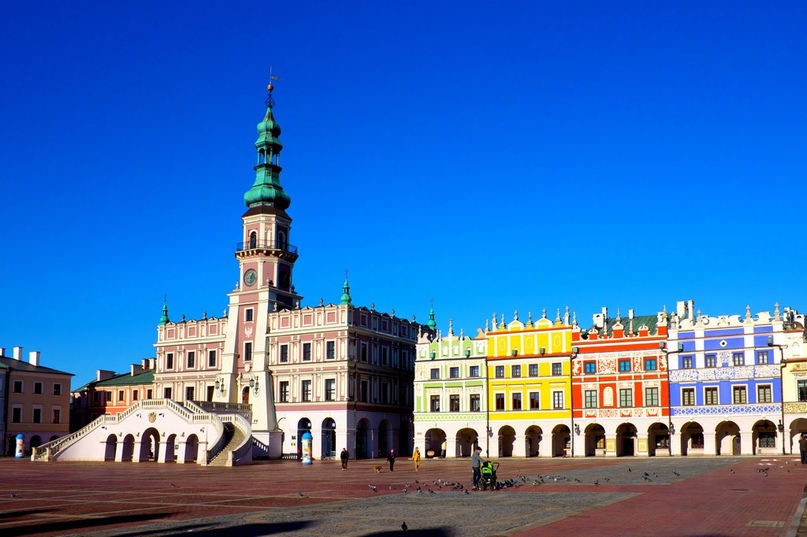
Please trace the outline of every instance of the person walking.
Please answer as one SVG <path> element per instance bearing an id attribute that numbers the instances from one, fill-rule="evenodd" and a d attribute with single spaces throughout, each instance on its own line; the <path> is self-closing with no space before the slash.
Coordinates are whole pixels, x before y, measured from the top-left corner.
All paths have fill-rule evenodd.
<path id="1" fill-rule="evenodd" d="M 421 457 L 421 455 L 418 447 L 415 447 L 415 449 L 412 458 L 414 465 L 415 470 L 417 473 L 419 468 Z"/>
<path id="2" fill-rule="evenodd" d="M 343 470 L 347 470 L 349 458 L 349 454 L 346 448 L 343 448 L 343 449 L 340 455 L 341 463 L 341 469 Z"/>
<path id="3" fill-rule="evenodd" d="M 801 434 L 799 441 L 799 446 L 801 458 L 801 464 L 807 464 L 807 435 Z"/>
<path id="4" fill-rule="evenodd" d="M 478 490 L 479 488 L 481 477 L 481 466 L 484 461 L 481 456 L 482 449 L 479 445 L 475 449 L 471 459 L 471 465 L 473 473 L 473 490 Z"/>
<path id="5" fill-rule="evenodd" d="M 394 463 L 395 461 L 395 457 L 394 450 L 390 450 L 387 460 L 389 464 L 390 471 L 393 472 Z"/>
<path id="6" fill-rule="evenodd" d="M 442 443 L 441 448 L 441 458 L 446 458 L 447 443 L 448 442 L 444 440 Z"/>

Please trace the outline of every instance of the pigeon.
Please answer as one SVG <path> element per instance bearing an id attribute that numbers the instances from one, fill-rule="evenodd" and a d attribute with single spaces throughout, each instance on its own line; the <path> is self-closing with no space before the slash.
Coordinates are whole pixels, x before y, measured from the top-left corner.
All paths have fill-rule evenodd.
<path id="1" fill-rule="evenodd" d="M 631 472 L 632 472 L 632 470 L 629 466 L 628 468 L 628 471 Z"/>
<path id="2" fill-rule="evenodd" d="M 402 531 L 407 531 L 408 527 L 405 521 L 401 524 L 401 527 Z"/>
<path id="3" fill-rule="evenodd" d="M 9 494 L 10 499 L 11 498 L 14 498 L 18 496 L 13 492 Z"/>
<path id="4" fill-rule="evenodd" d="M 302 492 L 298 492 L 298 496 L 302 498 L 303 498 L 307 497 Z"/>
<path id="5" fill-rule="evenodd" d="M 378 491 L 377 490 L 376 486 L 372 485 L 368 485 L 368 488 L 374 492 Z"/>

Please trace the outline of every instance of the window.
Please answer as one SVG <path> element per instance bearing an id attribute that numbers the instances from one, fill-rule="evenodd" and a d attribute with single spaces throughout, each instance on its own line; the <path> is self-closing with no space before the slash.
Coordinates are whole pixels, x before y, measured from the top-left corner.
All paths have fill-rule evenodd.
<path id="1" fill-rule="evenodd" d="M 803 402 L 807 401 L 807 380 L 799 380 L 797 388 L 798 390 L 798 401 Z"/>
<path id="2" fill-rule="evenodd" d="M 153 393 L 152 389 L 147 389 L 147 397 L 146 395 L 147 400 L 149 400 L 153 399 Z"/>
<path id="3" fill-rule="evenodd" d="M 659 406 L 659 387 L 646 387 L 645 390 L 645 406 Z"/>
<path id="4" fill-rule="evenodd" d="M 496 393 L 495 396 L 495 409 L 498 410 L 504 410 L 505 408 L 505 397 L 503 393 Z"/>
<path id="5" fill-rule="evenodd" d="M 657 369 L 657 362 L 656 358 L 647 358 L 644 362 L 644 367 L 645 371 L 656 371 Z"/>
<path id="6" fill-rule="evenodd" d="M 529 400 L 530 410 L 540 410 L 540 392 L 529 392 Z"/>
<path id="7" fill-rule="evenodd" d="M 114 402 L 114 395 L 112 391 L 108 391 L 110 392 L 106 392 L 105 398 L 106 396 L 106 402 L 110 403 Z"/>
<path id="8" fill-rule="evenodd" d="M 690 447 L 696 449 L 704 449 L 704 435 L 701 433 L 693 433 L 690 438 Z"/>
<path id="9" fill-rule="evenodd" d="M 252 342 L 246 342 L 244 345 L 244 361 L 252 361 L 252 351 L 253 347 L 252 346 Z"/>
<path id="10" fill-rule="evenodd" d="M 41 382 L 34 382 L 34 386 L 33 391 L 34 394 L 43 394 L 43 383 Z"/>
<path id="11" fill-rule="evenodd" d="M 745 386 L 734 386 L 732 389 L 732 398 L 733 404 L 747 404 L 747 392 Z"/>
<path id="12" fill-rule="evenodd" d="M 61 409 L 57 407 L 53 408 L 52 409 L 52 423 L 57 424 L 61 423 Z"/>
<path id="13" fill-rule="evenodd" d="M 452 395 L 448 396 L 450 397 L 449 404 L 449 411 L 452 412 L 459 412 L 460 410 L 460 397 L 461 396 L 452 394 Z"/>
<path id="14" fill-rule="evenodd" d="M 125 394 L 124 390 L 119 390 L 118 395 L 118 401 L 122 402 L 125 398 Z"/>
<path id="15" fill-rule="evenodd" d="M 283 363 L 287 363 L 288 361 L 288 345 L 284 345 L 286 344 L 280 346 L 280 362 Z"/>
<path id="16" fill-rule="evenodd" d="M 430 371 L 430 379 L 435 380 L 440 378 L 439 369 L 440 368 L 432 368 Z"/>
<path id="17" fill-rule="evenodd" d="M 310 342 L 308 343 L 303 343 L 303 351 L 302 360 L 305 361 L 311 361 L 311 344 Z"/>
<path id="18" fill-rule="evenodd" d="M 382 361 L 382 365 L 389 365 L 389 351 L 388 347 L 382 347 L 381 351 L 382 353 L 382 357 L 381 355 Z"/>
<path id="19" fill-rule="evenodd" d="M 245 310 L 245 321 L 248 322 L 252 322 L 253 320 L 253 309 L 250 308 Z"/>
<path id="20" fill-rule="evenodd" d="M 620 359 L 618 362 L 619 371 L 622 372 L 630 372 L 631 370 L 631 363 L 629 359 Z"/>
<path id="21" fill-rule="evenodd" d="M 133 401 L 137 401 L 139 396 L 138 390 L 136 389 L 135 388 L 132 392 L 132 399 Z"/>
<path id="22" fill-rule="evenodd" d="M 22 407 L 21 407 L 16 406 L 12 408 L 12 422 L 15 423 L 21 423 L 22 419 Z"/>
<path id="23" fill-rule="evenodd" d="M 430 398 L 430 411 L 433 412 L 440 412 L 440 396 L 438 395 L 431 395 Z"/>
<path id="24" fill-rule="evenodd" d="M 521 366 L 519 365 L 512 365 L 511 368 L 511 378 L 520 378 L 521 376 Z"/>
<path id="25" fill-rule="evenodd" d="M 759 403 L 772 403 L 772 389 L 771 385 L 760 385 L 757 389 L 758 396 L 757 401 Z"/>
<path id="26" fill-rule="evenodd" d="M 717 356 L 714 354 L 709 354 L 705 355 L 705 366 L 708 368 L 713 368 L 717 367 Z"/>
<path id="27" fill-rule="evenodd" d="M 459 367 L 451 367 L 449 372 L 450 372 L 449 376 L 451 377 L 449 378 L 459 378 Z"/>
<path id="28" fill-rule="evenodd" d="M 522 394 L 520 393 L 513 393 L 512 396 L 512 410 L 521 410 L 522 408 Z"/>
<path id="29" fill-rule="evenodd" d="M 173 369 L 174 365 L 174 357 L 173 353 L 167 353 L 166 356 L 166 369 Z"/>
<path id="30" fill-rule="evenodd" d="M 554 376 L 558 376 L 562 375 L 562 363 L 552 363 L 551 366 L 551 374 Z"/>
<path id="31" fill-rule="evenodd" d="M 690 356 L 682 356 L 681 359 L 681 368 L 684 369 L 692 369 L 693 367 L 693 358 L 690 354 Z"/>
<path id="32" fill-rule="evenodd" d="M 362 380 L 361 383 L 360 388 L 360 392 L 361 402 L 368 402 L 369 394 L 368 383 L 366 380 Z"/>
<path id="33" fill-rule="evenodd" d="M 742 352 L 734 352 L 732 355 L 732 359 L 734 367 L 735 366 L 743 366 L 745 362 L 744 357 L 744 353 Z"/>
<path id="34" fill-rule="evenodd" d="M 187 354 L 187 368 L 190 369 L 195 367 L 195 352 L 190 350 Z"/>
<path id="35" fill-rule="evenodd" d="M 335 359 L 335 342 L 333 341 L 330 341 L 326 342 L 326 359 Z"/>
<path id="36" fill-rule="evenodd" d="M 539 372 L 538 364 L 529 364 L 528 369 L 528 375 L 531 377 L 537 377 Z"/>
<path id="37" fill-rule="evenodd" d="M 33 408 L 33 414 L 32 418 L 33 423 L 42 423 L 42 408 L 38 407 L 34 407 L 36 408 Z"/>
<path id="38" fill-rule="evenodd" d="M 185 399 L 187 401 L 193 401 L 194 399 L 194 387 L 192 386 L 186 386 L 186 390 Z"/>
<path id="39" fill-rule="evenodd" d="M 361 361 L 363 362 L 367 362 L 368 360 L 368 350 L 367 343 L 362 342 L 364 343 L 361 343 Z"/>
<path id="40" fill-rule="evenodd" d="M 683 406 L 695 406 L 695 392 L 694 388 L 683 388 L 681 392 L 682 398 L 681 396 Z"/>
<path id="41" fill-rule="evenodd" d="M 564 393 L 561 391 L 554 391 L 552 395 L 553 397 L 553 409 L 564 409 Z"/>
<path id="42" fill-rule="evenodd" d="M 481 403 L 480 394 L 471 394 L 469 402 L 471 412 L 479 412 L 481 409 L 480 401 Z"/>
<path id="43" fill-rule="evenodd" d="M 757 354 L 757 364 L 763 365 L 769 363 L 769 353 L 766 349 L 766 351 L 758 351 Z"/>
<path id="44" fill-rule="evenodd" d="M 629 407 L 633 406 L 632 392 L 631 388 L 625 389 L 624 388 L 619 390 L 620 407 Z"/>
<path id="45" fill-rule="evenodd" d="M 289 402 L 289 381 L 279 381 L 279 402 Z"/>
<path id="46" fill-rule="evenodd" d="M 165 387 L 164 390 L 164 394 L 163 398 L 166 399 L 171 399 L 172 393 L 172 388 L 170 387 Z"/>
<path id="47" fill-rule="evenodd" d="M 769 432 L 760 432 L 758 437 L 759 439 L 759 448 L 775 448 L 775 433 Z"/>
<path id="48" fill-rule="evenodd" d="M 93 402 L 95 403 L 99 403 L 100 401 L 100 396 L 101 392 L 96 391 L 94 392 L 93 393 Z"/>
<path id="49" fill-rule="evenodd" d="M 336 396 L 335 389 L 335 379 L 325 379 L 325 401 L 335 401 Z"/>
<path id="50" fill-rule="evenodd" d="M 584 372 L 587 374 L 595 374 L 596 372 L 596 362 L 592 361 L 586 361 L 588 362 L 584 362 Z"/>
<path id="51" fill-rule="evenodd" d="M 13 389 L 13 393 L 23 393 L 23 381 L 19 380 L 15 380 L 14 382 Z"/>
<path id="52" fill-rule="evenodd" d="M 495 378 L 504 378 L 504 366 L 496 366 L 495 369 Z"/>
<path id="53" fill-rule="evenodd" d="M 470 369 L 470 377 L 479 377 L 479 366 L 471 366 Z"/>
<path id="54" fill-rule="evenodd" d="M 597 390 L 585 390 L 584 399 L 585 408 L 597 408 Z"/>
<path id="55" fill-rule="evenodd" d="M 311 380 L 303 380 L 301 383 L 301 397 L 303 402 L 311 402 Z"/>
<path id="56" fill-rule="evenodd" d="M 217 361 L 216 350 L 212 350 L 208 351 L 208 367 L 213 368 L 217 367 L 216 366 Z"/>
<path id="57" fill-rule="evenodd" d="M 718 405 L 718 387 L 706 387 L 704 390 L 704 405 Z"/>

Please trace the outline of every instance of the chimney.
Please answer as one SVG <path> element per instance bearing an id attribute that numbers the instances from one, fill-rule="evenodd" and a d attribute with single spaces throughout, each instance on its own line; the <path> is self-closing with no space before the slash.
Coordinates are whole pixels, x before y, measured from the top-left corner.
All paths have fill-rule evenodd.
<path id="1" fill-rule="evenodd" d="M 17 346 L 13 347 L 13 358 L 19 361 L 23 358 L 21 358 L 22 354 L 22 347 L 20 346 Z"/>
<path id="2" fill-rule="evenodd" d="M 1 356 L 5 357 L 5 348 L 0 347 L 0 356 Z"/>
<path id="3" fill-rule="evenodd" d="M 114 371 L 104 370 L 97 370 L 96 379 L 96 381 L 100 381 L 108 379 L 114 376 L 115 375 Z"/>
<path id="4" fill-rule="evenodd" d="M 40 352 L 38 351 L 31 351 L 29 354 L 29 364 L 35 367 L 39 367 L 40 356 Z"/>
<path id="5" fill-rule="evenodd" d="M 148 367 L 149 370 L 154 370 L 156 367 L 156 358 L 149 358 L 148 361 L 149 366 Z"/>
<path id="6" fill-rule="evenodd" d="M 695 318 L 694 300 L 689 300 L 688 303 L 688 312 L 689 318 L 694 320 Z"/>
<path id="7" fill-rule="evenodd" d="M 143 372 L 143 368 L 141 365 L 135 364 L 131 364 L 130 371 L 130 375 L 133 376 L 141 374 Z"/>
<path id="8" fill-rule="evenodd" d="M 634 319 L 634 309 L 629 309 L 628 312 L 628 317 L 630 320 Z"/>
<path id="9" fill-rule="evenodd" d="M 676 313 L 679 319 L 683 319 L 685 317 L 686 313 L 686 301 L 677 301 L 676 304 Z"/>

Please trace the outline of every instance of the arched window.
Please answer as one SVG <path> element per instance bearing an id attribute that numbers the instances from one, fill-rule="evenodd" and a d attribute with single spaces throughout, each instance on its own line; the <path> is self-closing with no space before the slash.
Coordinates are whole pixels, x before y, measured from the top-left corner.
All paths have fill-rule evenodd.
<path id="1" fill-rule="evenodd" d="M 251 249 L 253 249 L 257 247 L 257 235 L 255 231 L 254 231 L 250 233 L 250 237 L 249 244 Z"/>

